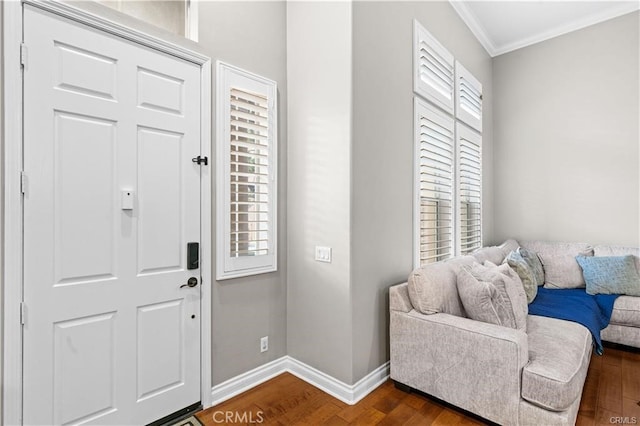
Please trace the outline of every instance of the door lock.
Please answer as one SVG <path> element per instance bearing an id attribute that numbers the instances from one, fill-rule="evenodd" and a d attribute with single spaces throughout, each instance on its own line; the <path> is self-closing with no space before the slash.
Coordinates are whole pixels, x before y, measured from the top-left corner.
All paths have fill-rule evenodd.
<path id="1" fill-rule="evenodd" d="M 195 277 L 190 277 L 187 282 L 187 283 L 180 286 L 180 288 L 187 287 L 192 288 L 198 285 L 198 279 Z"/>

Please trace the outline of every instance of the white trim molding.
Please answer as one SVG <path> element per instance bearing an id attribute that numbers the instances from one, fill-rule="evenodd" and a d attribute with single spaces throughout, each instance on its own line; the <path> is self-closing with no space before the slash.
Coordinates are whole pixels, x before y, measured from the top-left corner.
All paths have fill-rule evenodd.
<path id="1" fill-rule="evenodd" d="M 20 174 L 22 170 L 22 74 L 20 62 L 20 47 L 22 40 L 22 4 L 17 1 L 2 1 L 3 11 L 3 101 L 4 183 L 3 264 L 3 296 L 2 317 L 3 321 L 2 368 L 2 416 L 0 423 L 7 425 L 22 424 L 22 329 L 21 325 L 22 281 L 22 196 L 20 188 Z"/>
<path id="2" fill-rule="evenodd" d="M 608 20 L 633 12 L 640 9 L 640 3 L 636 1 L 630 1 L 620 2 L 619 7 L 614 7 L 573 20 L 540 33 L 527 37 L 515 40 L 509 43 L 497 45 L 493 42 L 486 32 L 484 26 L 480 23 L 475 15 L 470 9 L 465 1 L 455 0 L 449 0 L 451 5 L 463 21 L 468 27 L 490 56 L 493 57 L 525 47 L 602 22 Z"/>
<path id="3" fill-rule="evenodd" d="M 355 404 L 386 381 L 389 377 L 390 370 L 389 361 L 380 366 L 354 384 L 349 385 L 298 360 L 289 356 L 285 356 L 232 378 L 213 387 L 211 391 L 212 395 L 211 400 L 213 405 L 219 404 L 264 382 L 276 376 L 286 372 L 290 373 L 321 390 L 350 405 Z"/>
<path id="4" fill-rule="evenodd" d="M 476 38 L 491 57 L 497 56 L 497 48 L 485 31 L 483 26 L 478 21 L 474 15 L 463 1 L 449 0 L 451 5 Z"/>

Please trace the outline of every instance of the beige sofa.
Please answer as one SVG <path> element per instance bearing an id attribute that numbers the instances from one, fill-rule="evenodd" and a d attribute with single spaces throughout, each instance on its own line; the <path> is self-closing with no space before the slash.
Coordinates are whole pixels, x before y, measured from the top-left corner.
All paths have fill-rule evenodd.
<path id="1" fill-rule="evenodd" d="M 592 337 L 586 328 L 576 323 L 557 319 L 528 315 L 526 332 L 466 318 L 457 290 L 456 273 L 461 266 L 488 260 L 499 265 L 509 252 L 519 246 L 518 242 L 510 240 L 500 246 L 486 247 L 468 256 L 459 257 L 413 270 L 407 283 L 390 287 L 390 336 L 391 378 L 399 384 L 421 391 L 497 423 L 507 425 L 547 425 L 575 423 L 593 346 Z M 602 333 L 603 340 L 640 348 L 640 297 L 620 296 L 616 301 L 610 324 Z M 640 269 L 639 248 L 630 248 L 567 243 L 534 242 L 522 242 L 523 247 L 570 259 L 578 252 L 592 249 L 595 256 L 631 254 L 636 256 L 636 267 Z"/>

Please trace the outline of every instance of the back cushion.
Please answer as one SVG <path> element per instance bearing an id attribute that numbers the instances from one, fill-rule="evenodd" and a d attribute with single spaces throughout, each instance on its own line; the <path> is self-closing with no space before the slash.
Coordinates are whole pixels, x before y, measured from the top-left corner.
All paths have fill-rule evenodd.
<path id="1" fill-rule="evenodd" d="M 418 311 L 424 314 L 445 313 L 463 317 L 466 316 L 457 290 L 457 272 L 462 266 L 474 264 L 475 259 L 471 256 L 463 256 L 440 262 L 429 264 L 415 269 L 410 275 L 408 281 L 408 286 L 409 294 L 413 307 Z"/>
<path id="2" fill-rule="evenodd" d="M 592 247 L 586 243 L 542 242 L 544 241 L 526 241 L 521 243 L 522 247 L 533 251 L 537 253 L 544 267 L 545 284 L 544 288 L 585 288 L 585 283 L 582 271 L 575 258 L 577 255 L 588 256 L 593 256 L 594 252 Z"/>
<path id="3" fill-rule="evenodd" d="M 638 247 L 607 246 L 602 245 L 594 246 L 594 256 L 616 256 L 633 255 L 634 257 L 636 268 L 640 274 L 640 248 Z"/>
<path id="4" fill-rule="evenodd" d="M 474 251 L 471 255 L 475 258 L 478 263 L 482 264 L 486 261 L 490 262 L 497 265 L 501 264 L 505 256 L 503 250 L 500 246 L 493 246 L 489 247 L 484 247 Z"/>

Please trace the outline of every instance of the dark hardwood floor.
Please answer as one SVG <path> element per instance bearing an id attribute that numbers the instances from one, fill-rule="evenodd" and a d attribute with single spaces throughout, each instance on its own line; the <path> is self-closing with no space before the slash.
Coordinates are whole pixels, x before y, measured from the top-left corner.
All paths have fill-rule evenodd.
<path id="1" fill-rule="evenodd" d="M 225 424 L 306 425 L 473 425 L 487 424 L 481 419 L 475 418 L 420 394 L 404 392 L 396 388 L 390 380 L 375 390 L 355 405 L 351 406 L 344 403 L 288 373 L 285 373 L 223 403 L 198 413 L 197 417 L 206 426 Z M 586 380 L 577 421 L 577 425 L 604 425 L 621 424 L 625 417 L 628 425 L 635 417 L 636 425 L 640 423 L 640 353 L 607 347 L 603 356 L 593 355 Z"/>

